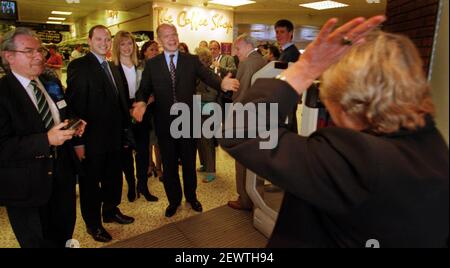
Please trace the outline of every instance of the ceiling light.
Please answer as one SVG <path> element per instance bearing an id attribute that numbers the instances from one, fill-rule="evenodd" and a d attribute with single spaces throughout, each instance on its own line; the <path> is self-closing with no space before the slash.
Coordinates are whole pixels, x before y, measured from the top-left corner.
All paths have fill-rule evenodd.
<path id="1" fill-rule="evenodd" d="M 45 23 L 50 24 L 62 24 L 62 22 L 58 21 L 48 21 Z"/>
<path id="2" fill-rule="evenodd" d="M 337 8 L 347 7 L 349 5 L 333 1 L 321 1 L 319 2 L 314 2 L 305 4 L 301 4 L 298 6 L 300 6 L 313 9 L 320 10 L 330 9 Z"/>
<path id="3" fill-rule="evenodd" d="M 49 20 L 53 20 L 62 21 L 66 20 L 66 18 L 58 17 L 48 17 Z"/>
<path id="4" fill-rule="evenodd" d="M 256 2 L 255 1 L 243 0 L 213 0 L 208 2 L 212 4 L 217 4 L 222 5 L 236 7 L 244 5 L 252 4 Z"/>
<path id="5" fill-rule="evenodd" d="M 70 15 L 73 13 L 71 12 L 57 11 L 52 11 L 51 14 L 60 15 Z"/>

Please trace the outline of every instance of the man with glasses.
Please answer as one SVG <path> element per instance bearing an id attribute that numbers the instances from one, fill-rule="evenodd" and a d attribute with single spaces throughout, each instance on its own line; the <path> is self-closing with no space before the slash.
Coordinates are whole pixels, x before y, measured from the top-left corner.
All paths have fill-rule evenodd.
<path id="1" fill-rule="evenodd" d="M 66 130 L 68 113 L 67 105 L 63 98 L 61 82 L 43 75 L 46 51 L 41 45 L 40 41 L 28 28 L 16 28 L 5 35 L 1 44 L 2 59 L 8 70 L 0 83 L 0 205 L 5 205 L 12 228 L 21 247 L 29 248 L 46 247 L 64 247 L 67 240 L 72 238 L 76 216 L 75 173 L 74 163 L 75 153 L 69 141 L 75 135 L 81 135 L 84 130 L 84 122 L 78 130 Z"/>

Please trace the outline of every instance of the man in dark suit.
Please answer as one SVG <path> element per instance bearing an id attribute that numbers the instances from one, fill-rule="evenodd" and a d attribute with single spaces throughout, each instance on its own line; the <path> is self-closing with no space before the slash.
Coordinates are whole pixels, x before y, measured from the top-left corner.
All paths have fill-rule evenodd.
<path id="1" fill-rule="evenodd" d="M 178 48 L 179 41 L 176 27 L 170 24 L 161 24 L 157 30 L 158 38 L 164 49 L 163 53 L 147 61 L 142 77 L 140 88 L 136 94 L 136 102 L 134 106 L 133 116 L 140 122 L 146 109 L 146 104 L 149 96 L 153 94 L 155 98 L 155 126 L 161 153 L 164 168 L 163 173 L 165 190 L 169 201 L 169 205 L 166 210 L 165 215 L 171 218 L 175 213 L 182 200 L 182 193 L 178 170 L 178 159 L 181 160 L 183 172 L 184 192 L 185 197 L 195 211 L 202 212 L 202 207 L 196 196 L 197 181 L 195 168 L 196 152 L 196 140 L 192 138 L 175 138 L 171 135 L 170 128 L 172 121 L 177 117 L 170 114 L 171 106 L 177 103 L 187 104 L 191 111 L 193 111 L 193 96 L 196 90 L 196 83 L 197 77 L 208 85 L 218 90 L 222 89 L 235 91 L 239 85 L 238 81 L 227 76 L 222 80 L 200 62 L 197 56 L 179 53 Z"/>
<path id="2" fill-rule="evenodd" d="M 102 225 L 101 214 L 105 223 L 115 222 L 121 224 L 128 224 L 135 222 L 133 218 L 122 214 L 117 206 L 121 203 L 122 183 L 122 178 L 120 154 L 125 131 L 129 126 L 130 119 L 125 96 L 122 88 L 123 84 L 118 75 L 113 75 L 109 64 L 106 60 L 106 55 L 111 47 L 111 34 L 105 26 L 99 25 L 90 28 L 88 41 L 90 48 L 90 53 L 71 62 L 68 67 L 68 88 L 66 93 L 68 102 L 79 117 L 87 121 L 86 135 L 78 141 L 76 149 L 77 156 L 82 162 L 84 173 L 79 179 L 81 212 L 89 233 L 96 241 L 109 242 L 112 238 Z"/>
<path id="3" fill-rule="evenodd" d="M 275 25 L 276 38 L 281 50 L 281 54 L 278 60 L 286 63 L 293 62 L 297 61 L 301 55 L 298 49 L 293 41 L 293 37 L 294 25 L 288 20 L 283 19 L 276 22 Z M 298 133 L 297 120 L 297 106 L 295 106 L 293 112 L 288 115 L 288 123 L 287 128 L 293 132 Z M 301 97 L 300 100 L 301 103 Z"/>
<path id="4" fill-rule="evenodd" d="M 64 247 L 67 240 L 71 239 L 75 225 L 76 215 L 75 170 L 75 153 L 69 142 L 73 135 L 81 135 L 84 130 L 84 124 L 77 130 L 63 130 L 67 125 L 67 105 L 63 98 L 62 87 L 59 80 L 42 75 L 44 69 L 46 52 L 38 38 L 28 28 L 17 28 L 5 35 L 1 48 L 3 59 L 9 70 L 0 82 L 0 205 L 6 205 L 11 226 L 21 247 L 29 248 L 44 247 Z"/>
<path id="5" fill-rule="evenodd" d="M 300 56 L 300 52 L 293 41 L 293 35 L 294 27 L 292 23 L 288 20 L 283 20 L 276 21 L 275 26 L 276 38 L 282 52 L 280 56 L 279 61 L 288 62 L 296 62 Z"/>

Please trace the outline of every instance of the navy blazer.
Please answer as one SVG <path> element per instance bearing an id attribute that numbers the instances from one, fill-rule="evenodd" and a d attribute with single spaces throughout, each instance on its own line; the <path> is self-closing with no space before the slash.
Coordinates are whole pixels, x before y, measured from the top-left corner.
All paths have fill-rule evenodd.
<path id="1" fill-rule="evenodd" d="M 54 180 L 74 180 L 75 156 L 72 146 L 69 142 L 57 147 L 57 155 L 53 153 L 49 144 L 46 130 L 38 111 L 23 87 L 12 73 L 8 72 L 0 81 L 0 204 L 10 206 L 40 206 L 48 202 Z M 62 102 L 62 87 L 59 80 L 54 80 L 50 77 L 40 76 L 39 80 L 43 83 L 55 103 Z M 60 106 L 59 112 L 62 121 L 69 115 L 67 107 Z M 55 160 L 59 162 L 56 166 Z"/>
<path id="2" fill-rule="evenodd" d="M 168 66 L 165 59 L 164 52 L 146 62 L 139 90 L 136 93 L 136 101 L 141 101 L 146 102 L 151 94 L 155 96 L 154 111 L 154 118 L 156 131 L 158 138 L 162 138 L 170 134 L 170 125 L 174 117 L 170 115 L 170 109 L 174 103 L 173 96 L 172 83 Z M 197 56 L 183 53 L 179 53 L 176 68 L 176 93 L 177 101 L 187 104 L 191 112 L 193 105 L 193 97 L 196 92 L 196 84 L 197 78 L 212 88 L 220 91 L 221 87 L 221 79 L 201 63 Z"/>
<path id="3" fill-rule="evenodd" d="M 100 154 L 115 151 L 120 151 L 122 147 L 122 140 L 123 130 L 129 127 L 131 121 L 127 101 L 123 87 L 123 82 L 116 68 L 111 67 L 111 69 L 117 90 L 112 85 L 101 65 L 94 54 L 90 53 L 80 58 L 73 60 L 69 65 L 67 71 L 67 84 L 66 99 L 76 115 L 87 122 L 85 133 L 81 139 L 76 143 L 85 145 L 87 155 L 92 154 Z"/>
<path id="4" fill-rule="evenodd" d="M 428 116 L 426 126 L 413 131 L 403 130 L 387 135 L 377 135 L 343 128 L 333 127 L 320 129 L 307 138 L 290 132 L 282 125 L 278 126 L 278 145 L 273 150 L 259 150 L 260 139 L 224 139 L 220 141 L 225 150 L 241 163 L 260 176 L 269 180 L 286 191 L 275 228 L 269 242 L 269 247 L 365 247 L 367 241 L 374 239 L 378 240 L 382 248 L 395 247 L 448 247 L 449 227 L 449 152 L 446 143 L 436 128 L 432 119 Z M 273 79 L 259 79 L 243 96 L 242 102 L 278 103 L 280 120 L 284 119 L 297 103 L 299 96 L 286 82 Z"/>

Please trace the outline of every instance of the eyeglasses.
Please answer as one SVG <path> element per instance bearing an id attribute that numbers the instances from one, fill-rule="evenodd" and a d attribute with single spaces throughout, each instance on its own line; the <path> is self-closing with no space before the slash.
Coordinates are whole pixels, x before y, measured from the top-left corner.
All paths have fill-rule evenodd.
<path id="1" fill-rule="evenodd" d="M 35 57 L 37 54 L 38 53 L 45 57 L 48 53 L 48 52 L 45 48 L 41 47 L 36 49 L 18 50 L 10 50 L 8 51 L 22 53 L 29 58 Z"/>

